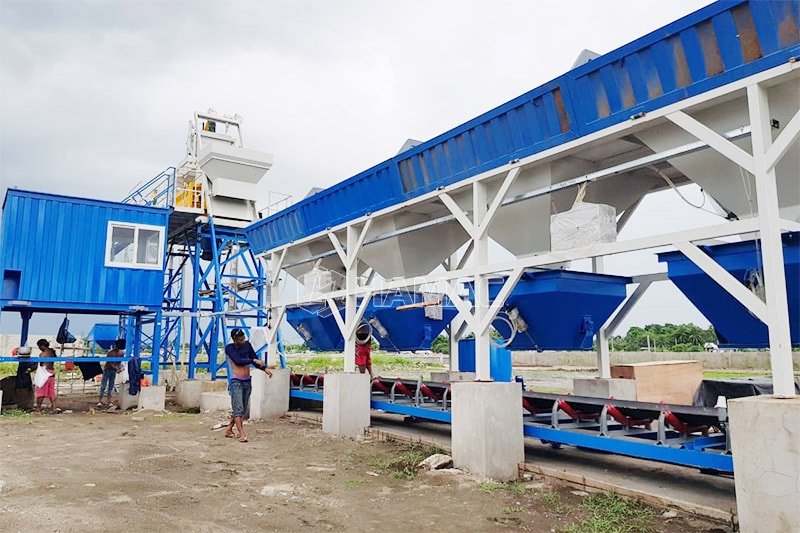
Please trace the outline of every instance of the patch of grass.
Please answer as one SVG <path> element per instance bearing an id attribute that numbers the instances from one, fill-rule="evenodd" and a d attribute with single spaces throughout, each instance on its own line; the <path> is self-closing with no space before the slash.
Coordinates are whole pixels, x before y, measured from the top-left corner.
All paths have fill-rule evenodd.
<path id="1" fill-rule="evenodd" d="M 484 492 L 492 493 L 500 491 L 504 491 L 513 492 L 519 494 L 524 494 L 528 491 L 523 484 L 517 481 L 505 483 L 489 482 L 480 483 L 479 489 Z"/>
<path id="2" fill-rule="evenodd" d="M 345 487 L 350 488 L 354 488 L 359 486 L 363 484 L 364 482 L 363 480 L 355 478 L 349 478 L 344 481 L 344 483 Z"/>
<path id="3" fill-rule="evenodd" d="M 512 507 L 506 507 L 501 511 L 505 514 L 522 513 L 524 509 L 522 507 L 518 506 L 514 506 Z"/>
<path id="4" fill-rule="evenodd" d="M 715 379 L 736 378 L 759 377 L 769 376 L 769 373 L 765 371 L 707 371 L 703 372 L 704 378 Z"/>
<path id="5" fill-rule="evenodd" d="M 15 419 L 26 420 L 32 418 L 32 414 L 24 411 L 20 409 L 4 409 L 0 415 L 4 419 Z"/>
<path id="6" fill-rule="evenodd" d="M 558 513 L 562 510 L 562 503 L 560 494 L 557 492 L 549 491 L 545 491 L 538 494 L 540 501 Z"/>
<path id="7" fill-rule="evenodd" d="M 387 474 L 396 479 L 412 479 L 416 477 L 418 472 L 417 465 L 422 461 L 431 455 L 438 453 L 443 453 L 442 449 L 436 447 L 418 444 L 405 444 L 397 447 L 398 454 L 393 457 L 382 459 L 376 458 L 370 462 L 370 465 L 382 473 Z"/>
<path id="8" fill-rule="evenodd" d="M 434 363 L 427 363 L 401 356 L 377 353 L 373 352 L 372 359 L 374 373 L 384 373 L 391 371 L 398 371 L 420 373 L 433 370 L 442 370 L 445 366 Z M 288 363 L 294 373 L 319 373 L 327 371 L 343 371 L 344 367 L 343 355 L 337 353 L 332 355 L 322 354 L 307 358 L 293 359 Z"/>
<path id="9" fill-rule="evenodd" d="M 656 511 L 638 502 L 625 499 L 614 493 L 608 494 L 594 494 L 587 497 L 583 502 L 583 507 L 589 511 L 590 517 L 576 524 L 572 524 L 565 528 L 565 533 L 647 533 L 653 531 L 652 523 L 656 516 Z"/>

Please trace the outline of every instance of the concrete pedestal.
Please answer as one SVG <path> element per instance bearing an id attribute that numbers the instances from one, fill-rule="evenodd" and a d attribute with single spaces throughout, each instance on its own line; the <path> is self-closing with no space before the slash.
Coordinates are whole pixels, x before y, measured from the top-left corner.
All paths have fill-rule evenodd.
<path id="1" fill-rule="evenodd" d="M 573 380 L 573 393 L 577 396 L 583 396 L 601 398 L 614 398 L 620 400 L 636 400 L 636 385 L 635 380 L 631 379 L 611 378 L 579 378 Z"/>
<path id="2" fill-rule="evenodd" d="M 139 394 L 133 395 L 129 395 L 129 383 L 124 383 L 119 386 L 119 406 L 121 410 L 125 411 L 134 407 L 138 407 Z"/>
<path id="3" fill-rule="evenodd" d="M 500 481 L 516 480 L 518 476 L 518 464 L 524 462 L 524 439 L 522 427 L 522 391 L 518 382 L 455 382 L 452 386 L 452 404 L 451 443 L 454 466 L 478 474 Z"/>
<path id="4" fill-rule="evenodd" d="M 353 373 L 325 374 L 323 394 L 323 419 L 322 428 L 325 433 L 349 437 L 354 437 L 363 434 L 363 430 L 370 425 L 370 412 L 371 384 L 368 374 Z"/>
<path id="5" fill-rule="evenodd" d="M 269 378 L 264 371 L 257 370 L 251 371 L 252 381 L 252 390 L 250 402 L 250 419 L 262 420 L 281 416 L 289 410 L 290 373 L 289 369 L 272 369 L 273 377 Z"/>
<path id="6" fill-rule="evenodd" d="M 198 380 L 187 380 L 178 381 L 176 389 L 176 400 L 177 404 L 185 408 L 200 407 L 201 404 L 200 397 L 202 390 L 202 382 Z"/>
<path id="7" fill-rule="evenodd" d="M 728 400 L 728 410 L 735 477 L 736 498 L 740 530 L 744 532 L 800 532 L 800 438 L 800 397 L 788 399 L 778 399 L 771 396 L 755 396 Z"/>
<path id="8" fill-rule="evenodd" d="M 448 371 L 450 372 L 431 372 L 431 381 L 443 383 L 451 383 L 457 381 L 474 381 L 476 378 L 476 373 L 474 372 Z"/>
<path id="9" fill-rule="evenodd" d="M 146 387 L 141 387 L 138 400 L 138 409 L 142 410 L 165 411 L 165 406 L 166 386 L 160 385 L 153 385 Z"/>
<path id="10" fill-rule="evenodd" d="M 221 411 L 231 412 L 231 401 L 229 392 L 217 391 L 211 391 L 209 392 L 202 392 L 200 395 L 200 410 L 205 413 Z"/>

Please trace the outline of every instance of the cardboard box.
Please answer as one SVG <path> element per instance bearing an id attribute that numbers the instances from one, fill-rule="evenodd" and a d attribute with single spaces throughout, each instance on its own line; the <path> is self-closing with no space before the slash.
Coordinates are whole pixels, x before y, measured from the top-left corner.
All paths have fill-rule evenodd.
<path id="1" fill-rule="evenodd" d="M 685 361 L 659 361 L 629 364 L 615 365 L 611 366 L 611 378 L 635 379 L 637 401 L 683 405 L 692 405 L 694 396 L 703 379 L 703 365 L 701 361 L 689 360 Z"/>

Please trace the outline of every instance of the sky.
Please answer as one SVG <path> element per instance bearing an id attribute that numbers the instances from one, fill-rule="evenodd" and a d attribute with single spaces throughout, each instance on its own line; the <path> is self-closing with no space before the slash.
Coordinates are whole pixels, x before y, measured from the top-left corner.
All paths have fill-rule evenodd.
<path id="1" fill-rule="evenodd" d="M 8 187 L 118 201 L 139 184 L 184 160 L 187 124 L 195 112 L 212 108 L 224 115 L 242 115 L 244 146 L 274 154 L 274 165 L 259 186 L 258 207 L 265 208 L 271 193 L 288 194 L 297 202 L 313 187 L 328 187 L 393 156 L 407 138 L 427 140 L 568 71 L 583 48 L 604 54 L 710 3 L 706 0 L 605 0 L 539 1 L 413 0 L 394 2 L 360 0 L 314 1 L 71 1 L 0 0 L 0 196 Z M 668 287 L 641 301 L 642 312 L 629 323 L 693 322 L 704 327 L 708 324 L 674 288 Z M 661 193 L 647 205 L 673 213 L 683 205 L 674 193 Z M 14 319 L 1 315 L 0 331 L 19 331 Z M 666 307 L 686 311 L 664 319 Z M 640 220 L 638 228 L 660 222 Z M 708 223 L 700 213 L 696 225 Z M 694 225 L 694 213 L 684 219 Z M 664 306 L 665 289 L 671 304 Z"/>

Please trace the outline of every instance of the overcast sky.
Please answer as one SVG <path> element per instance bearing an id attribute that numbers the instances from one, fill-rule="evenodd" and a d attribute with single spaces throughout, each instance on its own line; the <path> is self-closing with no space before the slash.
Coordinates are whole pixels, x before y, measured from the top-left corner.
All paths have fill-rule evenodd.
<path id="1" fill-rule="evenodd" d="M 120 201 L 135 185 L 184 159 L 187 123 L 194 113 L 213 107 L 218 113 L 244 116 L 244 145 L 274 154 L 274 166 L 262 181 L 258 205 L 264 208 L 269 190 L 302 198 L 311 187 L 328 187 L 394 155 L 407 138 L 427 140 L 566 72 L 583 48 L 603 54 L 710 3 L 706 0 L 641 1 L 533 0 L 287 1 L 62 1 L 0 0 L 0 194 L 10 187 Z M 695 311 L 686 321 L 704 322 Z M 0 329 L 8 330 L 5 316 Z"/>

